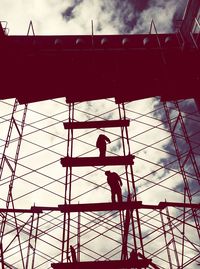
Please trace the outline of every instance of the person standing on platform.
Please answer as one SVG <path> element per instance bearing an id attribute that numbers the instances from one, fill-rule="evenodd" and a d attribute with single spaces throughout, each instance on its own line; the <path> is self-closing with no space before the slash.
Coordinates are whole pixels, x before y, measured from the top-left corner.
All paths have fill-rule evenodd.
<path id="1" fill-rule="evenodd" d="M 77 262 L 76 253 L 76 252 L 73 246 L 71 244 L 70 247 L 71 254 L 72 260 L 72 262 L 75 262 L 73 263 Z"/>
<path id="2" fill-rule="evenodd" d="M 106 136 L 102 134 L 101 133 L 97 139 L 96 143 L 96 147 L 99 148 L 100 155 L 98 156 L 102 157 L 105 157 L 106 153 L 106 147 L 107 143 L 111 143 L 110 139 Z"/>
<path id="3" fill-rule="evenodd" d="M 122 202 L 122 193 L 121 188 L 122 186 L 122 182 L 120 177 L 116 172 L 106 171 L 105 174 L 107 177 L 107 181 L 110 187 L 111 191 L 111 198 L 112 202 L 118 202 Z M 117 195 L 117 201 L 115 200 L 115 196 Z"/>

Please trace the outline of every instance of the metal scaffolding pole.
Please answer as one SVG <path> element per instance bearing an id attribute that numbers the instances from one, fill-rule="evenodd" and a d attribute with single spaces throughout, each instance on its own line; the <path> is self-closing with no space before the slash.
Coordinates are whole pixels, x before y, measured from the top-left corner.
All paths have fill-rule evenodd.
<path id="1" fill-rule="evenodd" d="M 186 193 L 186 200 L 184 194 L 184 202 L 192 203 L 192 192 L 190 188 L 189 179 L 191 178 L 196 181 L 199 188 L 200 182 L 200 175 L 198 166 L 195 157 L 191 143 L 189 137 L 179 105 L 177 101 L 175 101 L 170 103 L 166 102 L 163 103 L 166 115 L 167 121 L 170 131 L 178 161 L 180 174 L 181 174 L 183 179 L 184 185 L 184 189 Z M 194 220 L 196 227 L 196 231 L 199 238 L 200 238 L 200 224 L 198 214 L 196 209 L 192 209 L 192 216 Z M 175 106 L 174 107 L 176 115 L 171 116 L 170 104 Z M 184 151 L 180 148 L 183 144 L 183 140 L 185 147 Z M 189 168 L 189 173 L 187 167 L 188 161 L 190 159 Z M 181 146 L 180 143 L 180 138 L 181 140 Z"/>
<path id="2" fill-rule="evenodd" d="M 5 165 L 7 164 L 9 171 L 9 178 L 7 198 L 5 200 L 5 206 L 8 210 L 10 208 L 15 209 L 14 202 L 12 192 L 16 176 L 16 172 L 19 155 L 23 134 L 28 105 L 27 104 L 23 105 L 21 121 L 16 119 L 18 104 L 18 102 L 15 98 L 14 104 L 7 135 L 1 161 L 0 168 L 0 180 L 4 179 L 3 178 L 3 173 L 6 169 Z M 8 219 L 8 212 L 5 212 L 2 216 L 0 230 L 0 241 L 2 252 L 1 250 L 2 269 L 4 266 L 4 257 L 3 259 L 4 252 L 3 248 L 7 248 L 3 243 L 4 236 L 7 223 Z M 20 231 L 16 214 L 14 212 L 14 220 L 16 231 L 20 252 L 22 264 L 22 267 L 25 268 L 24 259 L 22 250 L 21 246 Z M 8 156 L 7 152 L 9 148 L 14 141 L 17 141 L 17 145 L 15 146 L 14 153 L 14 157 Z M 14 139 L 12 136 L 15 129 L 16 136 Z"/>

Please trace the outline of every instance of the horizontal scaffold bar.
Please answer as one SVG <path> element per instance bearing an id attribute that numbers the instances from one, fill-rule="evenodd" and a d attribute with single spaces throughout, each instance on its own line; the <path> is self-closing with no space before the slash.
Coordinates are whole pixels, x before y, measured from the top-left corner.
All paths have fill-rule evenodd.
<path id="1" fill-rule="evenodd" d="M 104 128 L 121 127 L 125 127 L 129 126 L 130 122 L 130 120 L 125 120 L 125 119 L 123 120 L 110 120 L 98 121 L 94 121 L 76 122 L 69 122 L 63 123 L 65 129 L 77 129 L 94 128 Z"/>
<path id="2" fill-rule="evenodd" d="M 95 269 L 93 268 L 98 269 L 107 268 L 112 269 L 129 268 L 133 268 L 133 267 L 138 269 L 143 268 L 145 268 L 150 264 L 151 260 L 152 259 L 143 259 L 139 260 L 139 258 L 137 261 L 129 260 L 120 260 L 100 261 L 85 261 L 81 262 L 61 263 L 55 263 L 51 264 L 52 268 L 57 269 Z"/>
<path id="3" fill-rule="evenodd" d="M 106 203 L 100 203 L 80 204 L 70 204 L 58 205 L 58 209 L 59 208 L 61 212 L 70 212 L 99 211 L 122 210 L 130 209 L 159 209 L 161 210 L 169 206 L 172 207 L 184 207 L 200 209 L 200 204 L 181 203 L 165 202 L 161 202 L 157 205 L 152 205 L 142 204 L 142 201 L 131 201 L 129 202 Z"/>
<path id="4" fill-rule="evenodd" d="M 200 209 L 200 204 L 193 203 L 189 203 L 167 202 L 161 202 L 157 205 L 152 205 L 142 204 L 142 201 L 133 201 L 131 202 L 126 202 L 118 203 L 120 202 L 112 203 L 105 203 L 77 204 L 67 204 L 59 205 L 56 207 L 36 206 L 32 206 L 31 209 L 24 209 L 0 208 L 0 212 L 2 213 L 6 212 L 15 213 L 43 213 L 43 211 L 51 211 L 70 212 L 74 212 L 95 211 L 108 211 L 112 210 L 141 209 L 159 209 L 161 210 L 167 207 L 171 207 L 188 208 Z"/>
<path id="5" fill-rule="evenodd" d="M 6 212 L 11 213 L 43 213 L 43 211 L 59 211 L 61 210 L 57 207 L 53 207 L 37 206 L 32 206 L 31 209 L 14 208 L 0 208 L 0 212 L 2 213 Z"/>
<path id="6" fill-rule="evenodd" d="M 67 157 L 61 158 L 61 163 L 63 167 L 69 167 L 88 166 L 98 166 L 117 165 L 132 165 L 133 163 L 133 159 L 136 157 L 133 155 L 129 155 L 125 156 L 117 156 L 99 157 Z"/>
<path id="7" fill-rule="evenodd" d="M 72 212 L 97 211 L 102 211 L 119 210 L 123 210 L 130 209 L 141 208 L 142 204 L 141 200 L 136 202 L 126 202 L 118 203 L 120 202 L 114 203 L 100 203 L 82 204 L 72 204 L 68 205 L 68 204 L 57 206 L 59 207 L 61 212 Z"/>

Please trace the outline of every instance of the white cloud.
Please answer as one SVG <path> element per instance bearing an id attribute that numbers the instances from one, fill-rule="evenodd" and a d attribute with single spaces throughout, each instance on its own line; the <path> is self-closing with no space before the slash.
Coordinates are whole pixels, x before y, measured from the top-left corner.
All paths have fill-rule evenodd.
<path id="1" fill-rule="evenodd" d="M 95 34 L 112 34 L 132 32 L 148 32 L 151 20 L 154 19 L 159 31 L 171 31 L 172 23 L 172 19 L 176 11 L 177 7 L 185 6 L 186 1 L 182 0 L 176 1 L 172 0 L 168 1 L 149 1 L 147 5 L 144 5 L 144 11 L 137 10 L 133 3 L 130 1 L 116 1 L 86 0 L 82 1 L 46 0 L 34 0 L 30 1 L 22 0 L 0 0 L 0 19 L 3 20 L 8 21 L 8 27 L 10 30 L 10 34 L 19 34 L 26 35 L 30 20 L 32 20 L 36 34 L 51 35 L 57 35 L 62 34 L 66 35 L 91 34 L 91 20 L 94 20 L 94 26 Z M 71 18 L 64 19 L 63 15 L 68 8 L 72 8 L 71 14 Z"/>

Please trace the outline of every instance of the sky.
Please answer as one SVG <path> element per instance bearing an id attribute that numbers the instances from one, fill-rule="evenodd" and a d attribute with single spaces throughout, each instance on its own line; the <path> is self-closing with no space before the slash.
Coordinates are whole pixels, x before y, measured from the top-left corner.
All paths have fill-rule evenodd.
<path id="1" fill-rule="evenodd" d="M 0 19 L 8 22 L 9 35 L 26 35 L 30 20 L 32 20 L 35 34 L 42 35 L 54 35 L 91 34 L 91 19 L 94 25 L 94 34 L 131 34 L 148 32 L 151 20 L 155 21 L 158 33 L 173 32 L 175 28 L 175 21 L 181 18 L 187 1 L 182 0 L 176 1 L 153 0 L 139 1 L 112 1 L 86 0 L 82 1 L 50 0 L 21 1 L 17 0 L 0 0 Z M 60 158 L 66 156 L 67 132 L 63 127 L 63 122 L 68 121 L 68 108 L 63 97 L 58 99 L 29 104 L 13 192 L 14 199 L 16 208 L 29 208 L 34 205 L 41 206 L 56 206 L 63 203 L 65 179 L 65 170 L 60 163 Z M 131 150 L 135 155 L 134 174 L 138 197 L 145 204 L 156 204 L 165 199 L 169 201 L 183 201 L 183 180 L 178 171 L 178 167 L 162 104 L 157 97 L 126 103 L 126 115 L 130 120 L 129 135 Z M 110 212 L 98 214 L 92 211 L 81 215 L 81 256 L 82 260 L 95 259 L 117 259 L 120 255 L 120 247 L 119 216 L 115 211 L 112 216 Z M 122 179 L 124 199 L 126 199 L 127 187 L 124 167 L 79 168 L 73 169 L 72 184 L 72 203 L 86 203 L 110 201 L 110 193 L 104 174 L 105 169 L 109 169 L 119 173 Z M 39 226 L 39 232 L 36 255 L 35 268 L 50 268 L 51 262 L 59 262 L 62 233 L 63 218 L 61 212 L 44 212 L 41 216 Z M 140 214 L 146 254 L 154 256 L 153 261 L 158 263 L 162 268 L 168 268 L 165 245 L 159 212 L 147 211 L 143 210 Z M 74 156 L 97 156 L 98 152 L 95 146 L 96 139 L 101 132 L 105 133 L 112 141 L 107 148 L 107 156 L 123 155 L 119 129 L 112 129 L 106 130 L 84 130 L 74 131 Z M 79 103 L 75 107 L 75 121 L 115 119 L 119 117 L 117 106 L 112 99 Z M 199 115 L 193 100 L 180 101 L 180 104 L 197 158 L 199 158 L 198 138 L 199 134 Z M 0 101 L 0 119 L 1 127 L 0 148 L 2 153 L 14 100 Z M 199 242 L 195 239 L 195 231 L 188 211 L 186 217 L 189 224 L 186 228 L 187 233 L 185 253 L 185 262 L 196 255 Z M 30 228 L 29 215 L 22 216 L 19 214 L 17 218 L 18 226 L 23 227 L 20 237 L 22 243 L 24 258 L 27 254 L 28 233 Z M 18 269 L 22 268 L 17 246 L 19 239 L 15 238 L 5 255 L 7 261 Z M 1 207 L 5 207 L 5 202 L 9 188 L 10 172 L 9 167 L 5 167 L 1 184 Z M 16 233 L 14 220 L 10 215 L 3 242 L 7 246 Z M 77 222 L 77 214 L 71 214 L 71 231 L 72 237 L 70 243 L 76 246 Z M 17 133 L 15 129 L 12 138 L 12 143 L 6 151 L 12 164 L 15 153 Z M 181 258 L 181 224 L 174 229 L 179 256 Z M 181 221 L 181 212 L 170 207 L 170 214 L 173 220 L 171 225 L 175 225 L 177 220 L 172 217 L 178 217 Z M 19 105 L 15 116 L 19 124 L 23 114 L 24 105 Z M 171 118 L 178 114 L 176 110 L 171 104 L 170 112 Z M 174 256 L 173 246 L 169 245 L 173 263 L 177 263 Z M 186 268 L 196 269 L 197 265 L 195 261 Z M 193 177 L 190 173 L 190 163 L 188 170 L 190 181 L 194 182 Z M 168 232 L 168 243 L 172 238 Z M 129 238 L 129 252 L 132 245 Z M 30 242 L 34 246 L 34 236 Z M 165 213 L 164 222 L 168 221 Z M 195 202 L 198 195 L 194 195 Z M 165 251 L 160 251 L 164 247 Z"/>
<path id="2" fill-rule="evenodd" d="M 64 35 L 83 34 L 91 34 L 91 20 L 93 20 L 94 26 L 94 34 L 100 34 L 137 33 L 148 32 L 151 20 L 154 19 L 158 32 L 169 32 L 174 31 L 175 21 L 182 19 L 183 11 L 187 2 L 186 0 L 171 0 L 167 1 L 163 0 L 146 0 L 142 1 L 126 0 L 122 1 L 118 0 L 113 0 L 109 1 L 103 0 L 86 0 L 82 1 L 78 0 L 35 0 L 31 1 L 21 0 L 0 0 L 0 19 L 8 22 L 9 33 L 13 35 L 17 34 L 22 35 L 26 35 L 30 20 L 32 20 L 36 34 L 49 35 L 66 34 Z"/>

